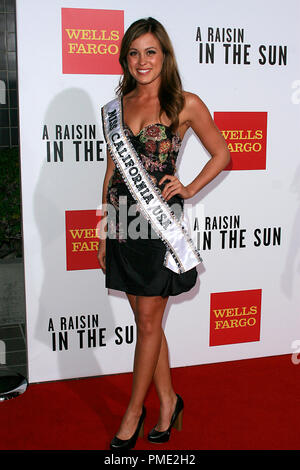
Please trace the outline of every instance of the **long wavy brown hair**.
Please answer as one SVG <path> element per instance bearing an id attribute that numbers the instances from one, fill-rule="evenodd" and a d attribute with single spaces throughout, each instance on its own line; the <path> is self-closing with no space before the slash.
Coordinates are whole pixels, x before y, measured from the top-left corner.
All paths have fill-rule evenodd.
<path id="1" fill-rule="evenodd" d="M 159 40 L 164 56 L 164 60 L 161 73 L 161 83 L 158 95 L 160 103 L 160 117 L 164 111 L 170 120 L 172 131 L 177 130 L 179 122 L 179 114 L 183 108 L 184 104 L 184 98 L 181 79 L 179 73 L 173 47 L 169 37 L 165 29 L 162 24 L 150 16 L 149 18 L 137 20 L 128 28 L 123 37 L 120 50 L 119 61 L 123 71 L 123 75 L 120 80 L 117 90 L 117 95 L 125 95 L 131 91 L 136 87 L 136 81 L 129 72 L 127 61 L 127 57 L 131 43 L 136 39 L 142 35 L 150 32 Z"/>

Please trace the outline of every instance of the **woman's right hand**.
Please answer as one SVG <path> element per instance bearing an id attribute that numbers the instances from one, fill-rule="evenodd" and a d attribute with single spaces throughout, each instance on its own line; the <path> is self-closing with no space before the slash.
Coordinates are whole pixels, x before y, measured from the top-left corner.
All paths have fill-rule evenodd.
<path id="1" fill-rule="evenodd" d="M 99 247 L 98 251 L 97 256 L 99 263 L 100 266 L 105 274 L 106 274 L 106 245 L 105 240 L 100 240 L 99 243 Z"/>

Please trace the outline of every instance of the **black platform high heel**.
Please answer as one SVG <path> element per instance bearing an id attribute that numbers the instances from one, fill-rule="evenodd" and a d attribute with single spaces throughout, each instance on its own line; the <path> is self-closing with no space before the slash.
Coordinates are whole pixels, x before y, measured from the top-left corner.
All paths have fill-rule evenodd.
<path id="1" fill-rule="evenodd" d="M 139 421 L 136 429 L 134 433 L 129 440 L 121 440 L 116 436 L 115 435 L 110 444 L 110 450 L 126 451 L 134 448 L 138 437 L 143 437 L 144 429 L 144 421 L 146 414 L 146 409 L 143 405 L 142 413 L 139 419 Z"/>
<path id="2" fill-rule="evenodd" d="M 175 427 L 180 432 L 182 428 L 182 419 L 184 404 L 182 399 L 177 393 L 177 400 L 174 412 L 171 419 L 170 424 L 168 429 L 162 432 L 158 431 L 154 428 L 149 432 L 148 436 L 148 440 L 153 443 L 161 443 L 168 442 L 171 432 L 172 427 Z"/>

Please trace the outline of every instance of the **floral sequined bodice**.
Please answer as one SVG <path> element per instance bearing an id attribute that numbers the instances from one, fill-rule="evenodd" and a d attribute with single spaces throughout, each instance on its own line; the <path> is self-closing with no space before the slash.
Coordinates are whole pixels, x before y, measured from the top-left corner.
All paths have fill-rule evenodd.
<path id="1" fill-rule="evenodd" d="M 172 175 L 176 173 L 176 162 L 181 144 L 181 140 L 179 136 L 171 131 L 170 127 L 157 123 L 145 127 L 135 136 L 130 128 L 124 124 L 124 131 L 125 135 L 130 141 L 137 153 L 145 169 L 149 175 L 154 185 L 162 191 L 166 182 L 161 185 L 159 183 L 162 177 L 167 174 Z M 118 220 L 120 197 L 126 196 L 127 209 L 136 203 L 127 187 L 119 170 L 115 167 L 114 172 L 109 182 L 107 196 L 107 202 L 113 205 L 116 211 L 117 221 L 110 220 L 109 225 L 109 229 L 110 237 L 114 237 L 121 243 L 125 242 L 125 228 L 122 222 Z M 183 207 L 183 200 L 178 194 L 168 200 L 168 204 L 178 203 L 181 208 Z M 146 233 L 150 236 L 151 228 L 151 224 L 148 224 Z M 128 223 L 135 215 L 130 216 L 128 212 Z M 180 213 L 176 214 L 179 218 Z"/>
<path id="2" fill-rule="evenodd" d="M 176 171 L 176 162 L 181 144 L 181 140 L 179 136 L 173 133 L 169 127 L 159 123 L 146 126 L 136 136 L 126 124 L 124 130 L 126 136 L 131 142 L 139 156 L 142 162 L 144 167 L 150 176 L 155 186 L 158 186 L 159 181 L 165 174 L 169 174 L 173 175 Z M 111 191 L 114 187 L 114 196 L 120 195 L 121 188 L 117 188 L 121 184 L 125 184 L 117 168 L 115 168 L 114 172 L 109 184 L 109 195 L 111 195 Z"/>

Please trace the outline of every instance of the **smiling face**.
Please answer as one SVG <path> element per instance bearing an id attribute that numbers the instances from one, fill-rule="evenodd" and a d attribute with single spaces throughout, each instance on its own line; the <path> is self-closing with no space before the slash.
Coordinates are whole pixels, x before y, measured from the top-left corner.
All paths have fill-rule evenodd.
<path id="1" fill-rule="evenodd" d="M 146 33 L 131 42 L 127 56 L 127 63 L 129 71 L 132 76 L 140 85 L 144 85 L 152 83 L 156 81 L 160 81 L 160 76 L 163 64 L 164 56 L 159 40 L 151 33 Z"/>

